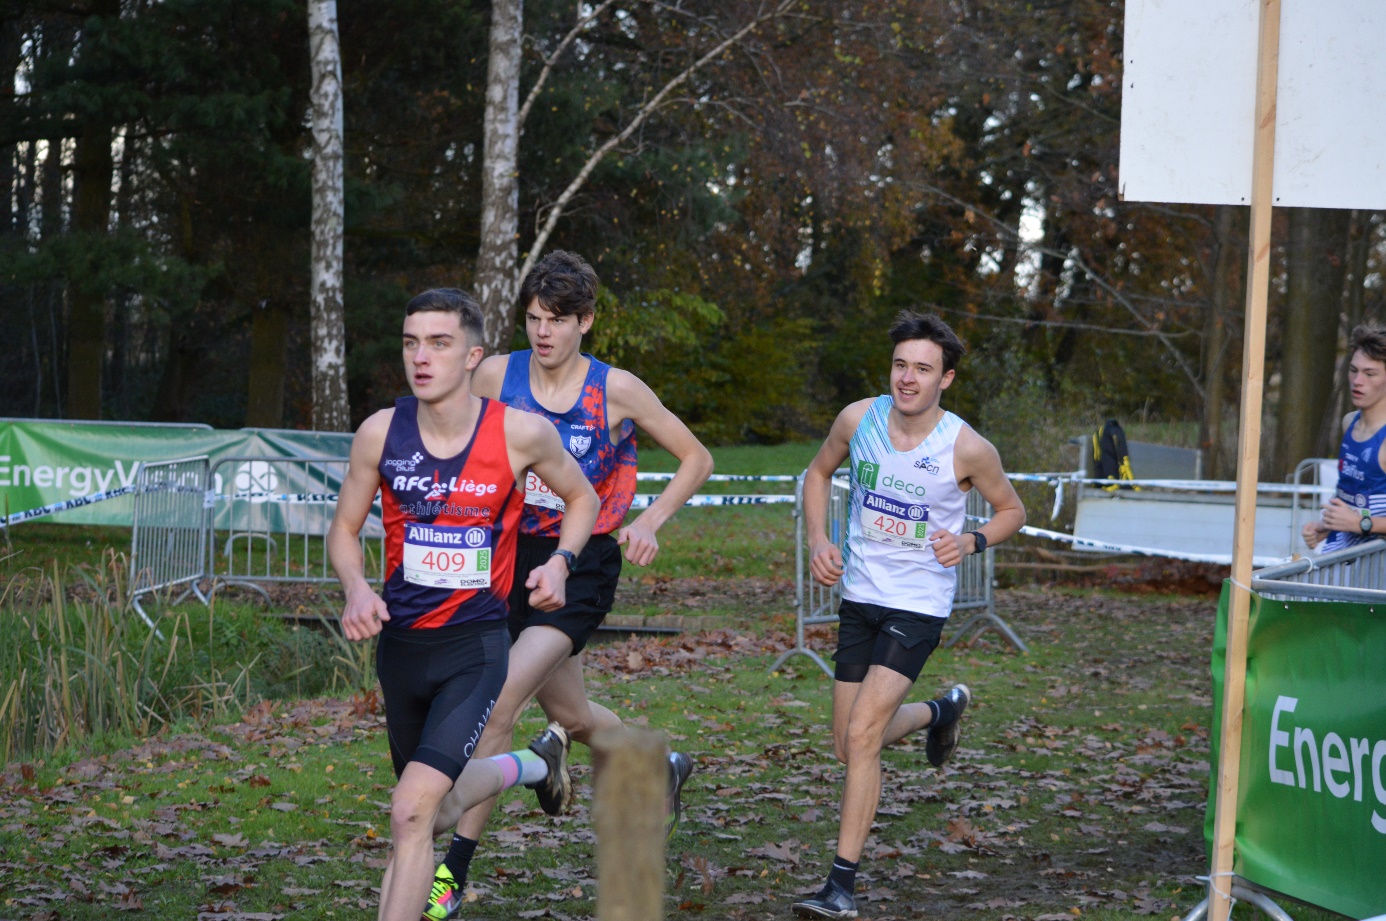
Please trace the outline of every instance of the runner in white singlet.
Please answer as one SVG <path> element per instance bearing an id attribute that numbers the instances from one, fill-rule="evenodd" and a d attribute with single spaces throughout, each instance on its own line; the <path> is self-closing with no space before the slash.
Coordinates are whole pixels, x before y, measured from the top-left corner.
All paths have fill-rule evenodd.
<path id="1" fill-rule="evenodd" d="M 834 753 L 846 766 L 837 849 L 826 883 L 815 896 L 793 904 L 794 913 L 807 918 L 855 919 L 855 876 L 881 795 L 881 748 L 927 726 L 926 757 L 940 768 L 956 750 L 961 717 L 972 697 L 967 686 L 957 685 L 941 698 L 906 704 L 905 699 L 938 641 L 952 605 L 958 564 L 964 556 L 1012 537 L 1025 523 L 1025 510 L 1006 476 L 995 448 L 962 420 L 939 406 L 941 394 L 951 383 L 964 347 L 947 324 L 933 316 L 903 311 L 889 330 L 894 346 L 889 394 L 852 403 L 839 414 L 829 435 L 804 476 L 805 529 L 812 543 L 810 571 L 822 585 L 843 584 L 833 703 Z M 825 533 L 830 484 L 835 471 L 850 457 L 850 493 L 846 560 Z M 966 494 L 976 488 L 996 511 L 980 529 L 964 533 Z"/>

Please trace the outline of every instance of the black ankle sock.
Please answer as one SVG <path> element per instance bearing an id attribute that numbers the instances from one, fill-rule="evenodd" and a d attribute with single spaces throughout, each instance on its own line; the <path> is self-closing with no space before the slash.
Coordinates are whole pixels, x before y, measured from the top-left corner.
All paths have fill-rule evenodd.
<path id="1" fill-rule="evenodd" d="M 461 889 L 465 886 L 470 862 L 478 845 L 478 840 L 466 838 L 454 833 L 450 847 L 443 861 L 455 879 L 457 887 Z"/>
<path id="2" fill-rule="evenodd" d="M 933 719 L 930 724 L 931 728 L 941 728 L 949 725 L 956 721 L 958 717 L 956 705 L 950 700 L 946 698 L 940 698 L 927 701 L 933 715 Z"/>
<path id="3" fill-rule="evenodd" d="M 828 881 L 836 883 L 850 893 L 854 893 L 856 873 L 861 863 L 849 861 L 837 854 L 833 862 L 828 877 Z"/>

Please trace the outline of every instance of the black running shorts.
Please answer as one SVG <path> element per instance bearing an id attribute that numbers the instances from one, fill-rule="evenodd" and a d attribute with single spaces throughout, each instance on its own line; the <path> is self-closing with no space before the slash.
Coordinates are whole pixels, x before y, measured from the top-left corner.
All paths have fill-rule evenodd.
<path id="1" fill-rule="evenodd" d="M 504 624 L 499 621 L 465 623 L 434 629 L 386 629 L 379 635 L 376 664 L 384 699 L 390 752 L 397 777 L 411 760 L 426 764 L 456 780 L 472 755 L 507 676 L 509 644 Z"/>
<path id="2" fill-rule="evenodd" d="M 866 603 L 843 600 L 839 612 L 839 641 L 834 657 L 836 681 L 856 683 L 863 681 L 870 666 L 876 664 L 889 668 L 915 681 L 928 658 L 937 647 L 947 619 Z"/>
<path id="3" fill-rule="evenodd" d="M 568 636 L 573 644 L 572 656 L 581 652 L 592 635 L 612 609 L 622 564 L 622 553 L 614 535 L 593 535 L 577 558 L 577 569 L 567 577 L 565 606 L 553 611 L 539 611 L 528 604 L 530 590 L 524 584 L 531 570 L 546 563 L 558 546 L 558 538 L 534 537 L 521 534 L 518 539 L 515 576 L 509 600 L 509 630 L 512 641 L 527 627 L 544 625 L 556 628 Z"/>

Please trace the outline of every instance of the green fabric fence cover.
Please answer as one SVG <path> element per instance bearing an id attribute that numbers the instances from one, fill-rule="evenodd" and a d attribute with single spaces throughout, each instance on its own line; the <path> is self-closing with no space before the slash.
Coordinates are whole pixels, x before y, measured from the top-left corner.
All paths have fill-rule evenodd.
<path id="1" fill-rule="evenodd" d="M 1268 600 L 1253 594 L 1250 607 L 1245 706 L 1243 721 L 1234 869 L 1238 876 L 1301 901 L 1358 919 L 1386 913 L 1386 606 L 1353 603 Z M 1204 835 L 1211 854 L 1218 769 L 1218 734 L 1221 725 L 1230 583 L 1225 583 L 1218 613 L 1212 660 L 1214 684 L 1214 746 Z"/>
<path id="2" fill-rule="evenodd" d="M 135 485 L 140 464 L 207 454 L 213 466 L 223 457 L 345 457 L 350 451 L 351 434 L 250 429 L 221 431 L 199 426 L 60 422 L 36 420 L 0 420 L 0 515 L 9 515 Z M 43 520 L 74 524 L 131 525 L 134 496 L 126 495 L 50 515 Z M 251 489 L 261 485 L 251 472 L 238 469 L 233 479 L 249 479 Z M 224 494 L 247 484 L 212 483 L 216 492 Z M 294 491 L 294 483 L 276 484 L 276 488 Z M 324 506 L 323 514 L 330 518 L 331 506 Z"/>

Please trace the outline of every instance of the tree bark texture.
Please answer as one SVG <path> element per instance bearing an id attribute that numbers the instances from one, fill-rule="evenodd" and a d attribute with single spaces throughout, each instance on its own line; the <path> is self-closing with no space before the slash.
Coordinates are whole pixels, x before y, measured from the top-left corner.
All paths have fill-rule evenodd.
<path id="1" fill-rule="evenodd" d="M 1294 208 L 1288 209 L 1287 289 L 1282 341 L 1280 396 L 1276 432 L 1275 470 L 1278 476 L 1289 475 L 1301 459 L 1324 454 L 1317 442 L 1325 413 L 1331 412 L 1331 398 L 1342 305 L 1346 241 L 1350 211 L 1328 209 Z"/>
<path id="2" fill-rule="evenodd" d="M 487 353 L 508 352 L 518 308 L 516 302 L 520 281 L 516 270 L 518 259 L 518 103 L 521 57 L 523 0 L 494 0 L 489 38 L 488 76 L 485 98 L 480 243 L 474 279 L 475 292 L 484 315 Z"/>
<path id="3" fill-rule="evenodd" d="M 102 381 L 105 347 L 105 302 L 107 293 L 89 279 L 77 278 L 68 280 L 68 360 L 66 418 L 101 419 Z M 90 118 L 76 140 L 73 163 L 73 189 L 72 228 L 75 233 L 94 237 L 107 234 L 109 227 L 114 166 L 111 123 L 97 115 Z M 90 36 L 92 20 L 115 20 L 120 14 L 120 0 L 100 0 L 92 5 L 86 40 L 79 54 L 95 53 L 85 45 L 94 40 Z"/>
<path id="4" fill-rule="evenodd" d="M 312 426 L 317 431 L 349 431 L 350 423 L 346 378 L 343 282 L 344 188 L 343 117 L 341 64 L 335 0 L 309 0 L 309 36 L 312 74 L 311 111 L 313 146 L 312 178 L 311 309 L 311 336 L 313 397 Z"/>
<path id="5" fill-rule="evenodd" d="M 252 313 L 249 389 L 245 424 L 249 427 L 268 428 L 282 428 L 284 423 L 285 354 L 288 335 L 289 317 L 284 309 L 269 301 L 256 306 Z"/>
<path id="6" fill-rule="evenodd" d="M 1235 207 L 1225 205 L 1217 207 L 1215 218 L 1212 290 L 1204 331 L 1202 347 L 1202 371 L 1205 390 L 1201 418 L 1200 443 L 1204 454 L 1203 477 L 1218 480 L 1221 469 L 1222 418 L 1226 396 L 1225 364 L 1229 343 L 1227 324 L 1234 299 L 1240 288 L 1235 272 L 1240 256 L 1233 233 Z"/>
<path id="7" fill-rule="evenodd" d="M 68 376 L 66 417 L 73 419 L 101 419 L 101 387 L 106 339 L 105 308 L 106 293 L 88 279 L 69 279 L 68 294 Z M 74 155 L 73 231 L 95 237 L 107 233 L 111 207 L 111 188 L 113 175 L 112 138 L 110 125 L 90 126 L 87 133 L 77 139 Z"/>

